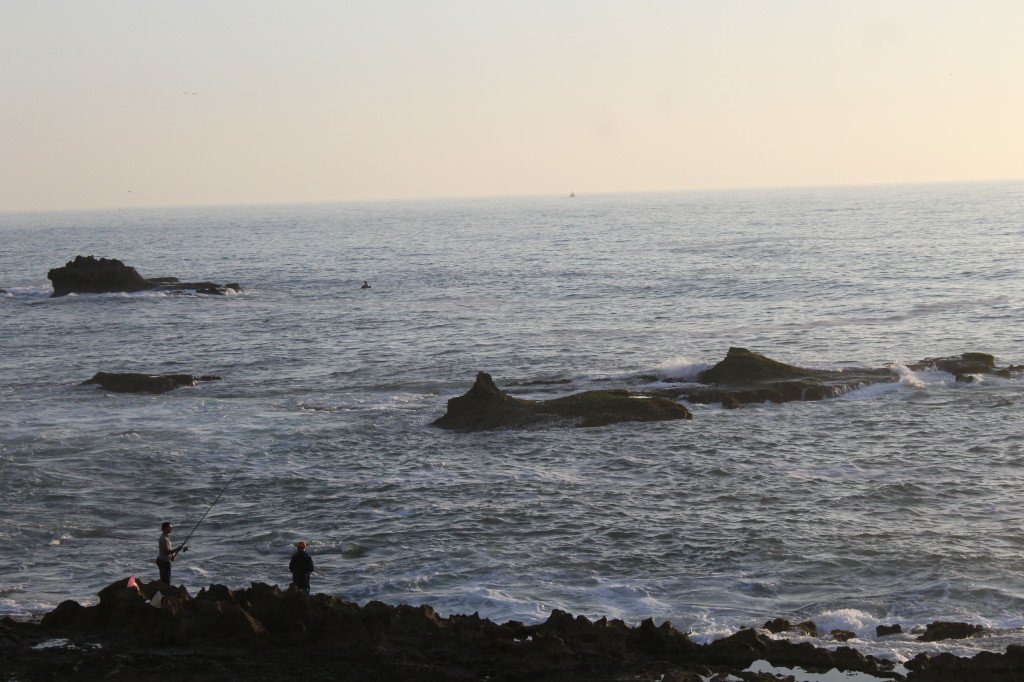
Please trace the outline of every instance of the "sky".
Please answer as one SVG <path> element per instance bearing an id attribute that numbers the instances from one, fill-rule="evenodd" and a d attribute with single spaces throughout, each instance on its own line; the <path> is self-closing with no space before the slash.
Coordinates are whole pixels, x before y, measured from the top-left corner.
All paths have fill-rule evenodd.
<path id="1" fill-rule="evenodd" d="M 258 0 L 0 0 L 0 211 L 149 206 L 249 204 L 516 195 L 546 195 L 726 188 L 1024 179 L 1024 3 L 1019 0 L 517 0 L 509 3 L 486 0 L 293 0 L 287 3 Z"/>

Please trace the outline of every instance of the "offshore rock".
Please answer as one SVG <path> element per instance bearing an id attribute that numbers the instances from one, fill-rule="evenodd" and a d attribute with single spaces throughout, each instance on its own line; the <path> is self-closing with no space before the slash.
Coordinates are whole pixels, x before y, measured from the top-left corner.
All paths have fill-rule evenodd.
<path id="1" fill-rule="evenodd" d="M 983 631 L 983 626 L 961 622 L 955 622 L 937 621 L 927 625 L 925 633 L 919 637 L 919 641 L 938 641 L 948 639 L 962 639 L 970 637 Z"/>
<path id="2" fill-rule="evenodd" d="M 1015 373 L 1024 372 L 1024 366 L 1018 365 L 1011 365 L 1001 368 L 996 366 L 994 356 L 985 353 L 969 352 L 956 356 L 937 358 L 929 358 L 908 367 L 913 370 L 935 369 L 947 372 L 954 375 L 957 381 L 968 382 L 974 381 L 975 376 L 990 374 L 1010 378 Z"/>
<path id="3" fill-rule="evenodd" d="M 123 292 L 127 293 L 151 290 L 174 291 L 194 291 L 198 293 L 220 295 L 240 291 L 240 286 L 236 283 L 221 285 L 209 282 L 180 282 L 177 278 L 167 277 L 147 279 L 143 277 L 132 267 L 125 265 L 121 260 L 78 255 L 75 259 L 66 263 L 63 267 L 51 269 L 47 275 L 53 286 L 51 297 L 59 297 L 74 293 L 108 293 Z"/>
<path id="4" fill-rule="evenodd" d="M 219 376 L 207 375 L 196 377 L 189 374 L 155 375 L 140 373 L 117 373 L 99 372 L 90 379 L 79 385 L 97 384 L 105 390 L 114 392 L 133 393 L 148 393 L 161 394 L 185 386 L 190 387 L 201 381 L 220 380 Z"/>
<path id="5" fill-rule="evenodd" d="M 777 618 L 765 622 L 762 628 L 772 633 L 777 634 L 782 632 L 793 631 L 805 635 L 815 637 L 818 635 L 817 625 L 812 621 L 806 621 L 793 625 L 789 620 L 782 618 Z"/>
<path id="6" fill-rule="evenodd" d="M 779 403 L 806 400 L 819 400 L 836 397 L 850 391 L 880 382 L 895 382 L 898 378 L 889 368 L 846 368 L 842 370 L 817 370 L 802 368 L 777 361 L 744 348 L 731 347 L 722 361 L 698 375 L 697 381 L 704 386 L 690 386 L 677 389 L 660 389 L 656 394 L 671 397 L 681 397 L 692 403 L 703 404 L 721 403 L 725 408 L 734 408 L 742 404 L 770 402 Z"/>
<path id="7" fill-rule="evenodd" d="M 783 363 L 743 348 L 731 347 L 722 361 L 697 376 L 697 383 L 704 385 L 656 390 L 656 394 L 671 398 L 682 398 L 692 403 L 703 404 L 721 403 L 724 408 L 735 408 L 742 404 L 770 402 L 778 403 L 832 398 L 873 384 L 897 382 L 900 376 L 890 367 L 869 368 L 847 367 L 836 370 L 808 369 Z M 983 353 L 964 353 L 958 356 L 928 359 L 908 366 L 913 371 L 936 369 L 951 373 L 960 381 L 968 381 L 977 374 L 992 374 L 1007 377 L 1023 368 L 1016 366 L 996 368 L 994 356 Z M 685 379 L 666 379 L 668 383 Z"/>
<path id="8" fill-rule="evenodd" d="M 622 422 L 662 421 L 693 418 L 691 412 L 682 405 L 661 396 L 641 396 L 622 389 L 588 391 L 556 399 L 535 401 L 511 397 L 497 388 L 489 374 L 480 372 L 467 394 L 448 400 L 446 414 L 433 422 L 434 426 L 464 432 L 498 429 L 515 429 L 562 422 L 580 427 L 600 426 Z"/>
<path id="9" fill-rule="evenodd" d="M 995 358 L 990 354 L 971 352 L 955 356 L 940 358 L 927 358 L 918 363 L 909 366 L 912 370 L 917 371 L 928 369 L 938 369 L 956 375 L 981 374 L 987 374 L 995 371 Z"/>

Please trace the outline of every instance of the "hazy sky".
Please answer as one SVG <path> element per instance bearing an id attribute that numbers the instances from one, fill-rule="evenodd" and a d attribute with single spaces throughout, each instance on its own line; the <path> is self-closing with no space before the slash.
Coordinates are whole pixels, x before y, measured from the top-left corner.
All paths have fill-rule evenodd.
<path id="1" fill-rule="evenodd" d="M 0 210 L 322 201 L 415 197 L 584 193 L 709 188 L 1024 178 L 1024 0 L 542 0 L 408 0 L 267 2 L 259 0 L 0 0 Z"/>

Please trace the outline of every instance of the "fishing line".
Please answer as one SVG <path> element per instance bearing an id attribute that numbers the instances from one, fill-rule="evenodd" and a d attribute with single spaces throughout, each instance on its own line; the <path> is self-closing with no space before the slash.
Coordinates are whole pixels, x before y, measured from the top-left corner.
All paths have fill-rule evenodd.
<path id="1" fill-rule="evenodd" d="M 243 460 L 242 464 L 237 469 L 224 487 L 220 491 L 209 507 L 190 532 L 181 545 L 183 552 L 187 550 L 186 544 L 199 526 L 220 498 L 240 472 L 245 465 L 250 456 L 248 454 Z"/>

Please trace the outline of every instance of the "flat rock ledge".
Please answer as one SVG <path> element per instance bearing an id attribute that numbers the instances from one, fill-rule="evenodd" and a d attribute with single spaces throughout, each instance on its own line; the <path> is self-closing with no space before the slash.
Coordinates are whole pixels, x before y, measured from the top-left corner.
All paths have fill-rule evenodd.
<path id="1" fill-rule="evenodd" d="M 120 373 L 98 372 L 91 379 L 84 381 L 79 385 L 88 385 L 97 384 L 106 391 L 126 393 L 144 393 L 161 394 L 178 388 L 195 386 L 197 382 L 219 380 L 220 376 L 206 375 L 197 377 L 189 374 L 155 375 L 140 373 Z"/>
<path id="2" fill-rule="evenodd" d="M 580 427 L 592 427 L 624 422 L 643 422 L 691 419 L 692 415 L 686 407 L 665 397 L 640 395 L 621 389 L 589 391 L 549 400 L 528 400 L 511 397 L 497 388 L 490 374 L 480 372 L 467 394 L 448 400 L 446 414 L 432 423 L 435 427 L 466 432 L 499 429 L 519 429 L 560 423 Z"/>
<path id="3" fill-rule="evenodd" d="M 723 360 L 698 375 L 696 382 L 682 378 L 662 379 L 667 383 L 677 382 L 686 386 L 656 390 L 654 394 L 673 399 L 682 399 L 695 404 L 721 403 L 724 407 L 734 408 L 744 404 L 771 402 L 812 401 L 833 398 L 873 384 L 897 382 L 901 376 L 890 367 L 867 368 L 849 367 L 836 370 L 808 369 L 780 362 L 744 348 L 731 347 Z M 971 382 L 977 375 L 991 374 L 1008 378 L 1024 369 L 1020 366 L 997 367 L 994 356 L 985 353 L 969 352 L 956 356 L 926 359 L 907 366 L 914 371 L 934 369 L 953 374 L 957 381 Z"/>
<path id="4" fill-rule="evenodd" d="M 241 291 L 241 287 L 236 283 L 222 285 L 209 282 L 181 282 L 175 277 L 144 278 L 132 267 L 125 265 L 121 260 L 78 255 L 62 267 L 51 269 L 47 275 L 53 286 L 51 297 L 59 297 L 71 294 L 94 293 L 128 293 L 151 290 L 174 292 L 194 291 L 201 294 L 223 295 Z"/>

